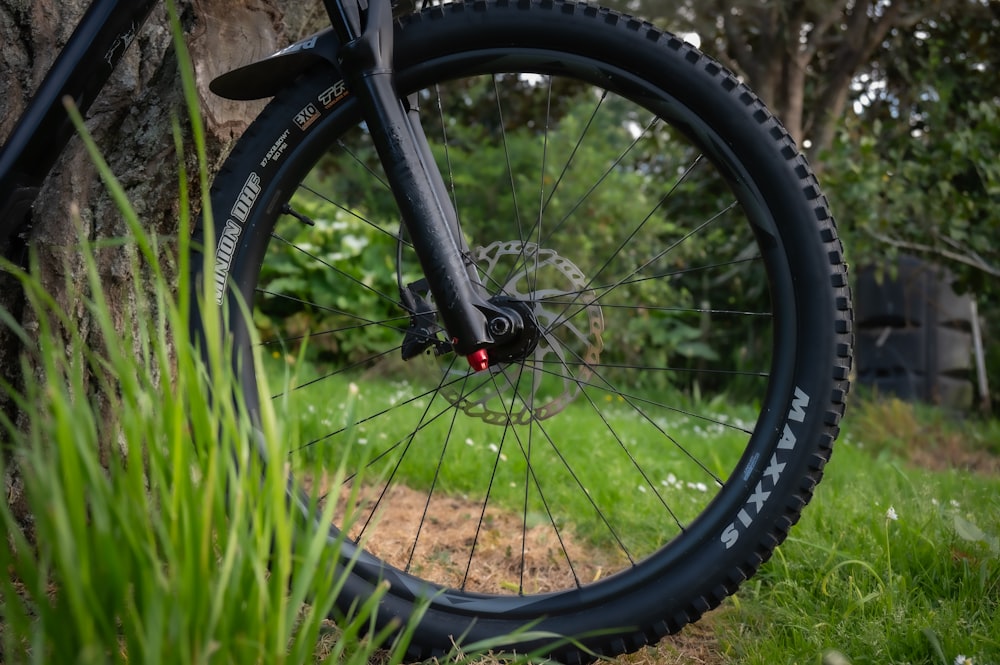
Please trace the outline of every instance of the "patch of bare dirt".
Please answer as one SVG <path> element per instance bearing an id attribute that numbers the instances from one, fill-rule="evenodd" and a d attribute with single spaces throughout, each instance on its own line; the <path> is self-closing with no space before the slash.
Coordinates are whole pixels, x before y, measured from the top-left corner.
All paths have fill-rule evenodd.
<path id="1" fill-rule="evenodd" d="M 380 499 L 382 488 L 366 488 L 354 503 L 355 521 L 351 536 L 366 538 L 364 547 L 380 558 L 423 578 L 454 587 L 486 593 L 542 593 L 593 581 L 622 566 L 623 562 L 586 547 L 564 530 L 557 531 L 549 522 L 541 520 L 525 529 L 520 516 L 491 508 L 483 515 L 481 505 L 459 497 L 435 497 L 428 503 L 426 493 L 395 485 Z"/>
<path id="2" fill-rule="evenodd" d="M 958 469 L 986 475 L 993 475 L 1000 474 L 1000 458 L 986 450 L 971 448 L 959 434 L 952 433 L 945 436 L 938 436 L 932 445 L 914 447 L 907 450 L 907 458 L 914 465 L 931 470 L 940 471 L 950 469 Z"/>
<path id="3" fill-rule="evenodd" d="M 398 567 L 405 568 L 408 561 L 410 572 L 439 583 L 487 593 L 517 593 L 520 586 L 527 593 L 539 593 L 572 586 L 577 582 L 588 583 L 620 568 L 624 563 L 590 547 L 563 530 L 557 533 L 550 525 L 541 523 L 523 530 L 521 516 L 490 509 L 482 521 L 480 504 L 458 497 L 434 498 L 428 506 L 426 493 L 396 486 L 379 502 L 380 488 L 367 488 L 353 502 L 357 518 L 351 534 L 357 536 L 370 516 L 378 523 L 376 527 L 368 526 L 366 549 Z M 651 647 L 620 657 L 614 661 L 626 665 L 720 664 L 726 662 L 713 629 L 713 616 L 711 612 L 699 622 Z M 500 659 L 486 657 L 476 662 L 486 665 L 499 665 Z M 525 565 L 522 572 L 520 544 L 523 532 Z M 472 566 L 468 563 L 470 546 L 475 544 Z M 414 551 L 413 540 L 419 529 L 420 535 Z M 341 496 L 342 506 L 348 496 L 346 490 Z"/>
<path id="4" fill-rule="evenodd" d="M 724 656 L 714 629 L 714 614 L 711 613 L 702 617 L 699 622 L 687 626 L 678 634 L 669 636 L 656 645 L 632 654 L 619 657 L 614 661 L 623 665 L 720 665 L 729 661 Z"/>
<path id="5" fill-rule="evenodd" d="M 957 421 L 935 420 L 919 417 L 912 404 L 894 398 L 860 403 L 858 411 L 849 416 L 860 424 L 858 428 L 868 440 L 881 446 L 887 446 L 914 466 L 934 471 L 956 469 L 987 475 L 1000 474 L 1000 457 L 992 451 L 975 444 Z"/>

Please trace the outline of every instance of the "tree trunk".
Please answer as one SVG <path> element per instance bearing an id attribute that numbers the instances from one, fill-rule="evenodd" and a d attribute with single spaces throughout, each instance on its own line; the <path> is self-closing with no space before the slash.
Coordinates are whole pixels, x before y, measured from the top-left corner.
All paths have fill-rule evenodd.
<path id="1" fill-rule="evenodd" d="M 830 147 L 847 107 L 855 77 L 871 63 L 873 57 L 893 30 L 907 30 L 936 12 L 961 11 L 963 0 L 836 0 L 715 0 L 710 4 L 676 0 L 661 0 L 678 13 L 677 6 L 687 7 L 691 17 L 690 28 L 711 40 L 706 50 L 721 58 L 726 65 L 742 76 L 782 121 L 793 138 L 815 156 Z"/>
<path id="2" fill-rule="evenodd" d="M 191 177 L 189 191 L 198 192 L 197 171 L 189 138 L 184 156 L 175 153 L 171 118 L 187 118 L 165 8 L 156 9 L 87 116 L 87 125 L 147 229 L 163 239 L 164 265 L 172 265 L 170 240 L 176 236 L 178 215 L 177 159 L 184 159 Z M 44 185 L 33 211 L 27 242 L 38 257 L 37 276 L 85 339 L 98 343 L 94 321 L 66 285 L 84 283 L 78 240 L 81 232 L 92 240 L 127 236 L 127 227 L 107 194 L 79 139 L 73 139 Z M 282 13 L 275 3 L 262 0 L 188 0 L 178 3 L 187 41 L 196 70 L 210 166 L 216 166 L 233 138 L 241 132 L 261 105 L 236 104 L 213 97 L 207 83 L 217 74 L 273 52 L 288 43 Z M 0 77 L 5 83 L 5 94 L 0 97 L 0 138 L 5 138 L 91 0 L 0 0 Z M 132 270 L 128 250 L 103 249 L 97 257 L 99 272 L 117 327 L 131 327 L 129 301 Z M 10 331 L 0 329 L 0 371 L 7 382 L 20 386 L 21 357 L 31 358 L 30 349 L 21 348 Z M 37 317 L 25 303 L 10 275 L 0 275 L 0 305 L 31 332 Z M 24 508 L 21 483 L 10 465 L 3 480 L 6 497 L 19 520 L 30 530 L 31 517 Z M 82 230 L 72 224 L 70 210 L 78 208 Z M 7 402 L 5 411 L 16 423 L 18 416 Z M 300 30 L 305 17 L 296 16 L 293 31 Z"/>

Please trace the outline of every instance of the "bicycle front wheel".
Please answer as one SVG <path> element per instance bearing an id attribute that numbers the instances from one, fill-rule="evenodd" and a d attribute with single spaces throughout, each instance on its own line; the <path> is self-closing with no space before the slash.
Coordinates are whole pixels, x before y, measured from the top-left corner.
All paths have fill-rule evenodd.
<path id="1" fill-rule="evenodd" d="M 470 270 L 485 295 L 511 302 L 539 332 L 537 339 L 479 374 L 454 354 L 387 187 L 356 103 L 330 68 L 313 70 L 275 98 L 235 148 L 213 188 L 217 293 L 225 308 L 253 302 L 253 317 L 227 316 L 247 405 L 256 412 L 258 381 L 292 379 L 276 391 L 304 438 L 289 453 L 288 466 L 297 482 L 340 504 L 330 536 L 346 531 L 345 558 L 362 549 L 343 590 L 342 608 L 389 582 L 378 620 L 407 619 L 426 602 L 410 654 L 420 658 L 531 627 L 529 639 L 501 643 L 522 652 L 538 648 L 566 662 L 631 651 L 679 629 L 725 599 L 766 560 L 800 515 L 829 457 L 848 386 L 851 305 L 840 244 L 824 196 L 791 139 L 753 94 L 721 66 L 678 38 L 618 13 L 570 3 L 496 1 L 446 5 L 402 19 L 396 33 L 396 62 L 400 94 L 418 94 L 423 124 L 458 214 Z M 315 466 L 347 464 L 347 480 L 336 486 Z M 254 367 L 250 325 L 257 327 L 264 362 Z"/>

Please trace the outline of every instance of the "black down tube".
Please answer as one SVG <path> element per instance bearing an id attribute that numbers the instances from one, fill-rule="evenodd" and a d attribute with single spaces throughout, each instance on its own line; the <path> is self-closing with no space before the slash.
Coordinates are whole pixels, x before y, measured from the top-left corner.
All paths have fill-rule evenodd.
<path id="1" fill-rule="evenodd" d="M 62 102 L 65 97 L 71 98 L 82 113 L 86 112 L 110 77 L 115 67 L 159 0 L 95 0 L 86 12 L 0 151 L 0 241 L 5 240 L 19 230 L 26 220 L 39 188 L 75 131 Z"/>
<path id="2" fill-rule="evenodd" d="M 456 216 L 421 129 L 411 124 L 407 108 L 395 89 L 392 67 L 392 20 L 390 0 L 371 0 L 364 17 L 365 25 L 361 27 L 362 16 L 354 0 L 324 0 L 334 28 L 344 45 L 340 56 L 347 83 L 362 105 L 365 119 L 441 317 L 457 353 L 468 357 L 475 368 L 485 369 L 474 360 L 486 361 L 483 349 L 498 342 L 490 333 L 488 325 L 504 319 L 500 329 L 519 327 L 520 319 L 504 307 L 488 302 L 480 296 L 468 274 L 461 247 Z"/>

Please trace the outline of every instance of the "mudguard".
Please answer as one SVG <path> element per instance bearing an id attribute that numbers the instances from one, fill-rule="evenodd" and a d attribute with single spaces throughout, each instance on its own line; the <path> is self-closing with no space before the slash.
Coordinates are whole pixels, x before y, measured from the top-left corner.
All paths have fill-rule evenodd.
<path id="1" fill-rule="evenodd" d="M 325 64 L 335 70 L 339 69 L 336 55 L 339 50 L 338 38 L 332 29 L 328 28 L 289 46 L 263 59 L 228 72 L 214 79 L 210 84 L 211 91 L 224 98 L 241 101 L 259 99 L 274 96 L 284 87 L 296 79 L 299 74 L 317 64 Z"/>

